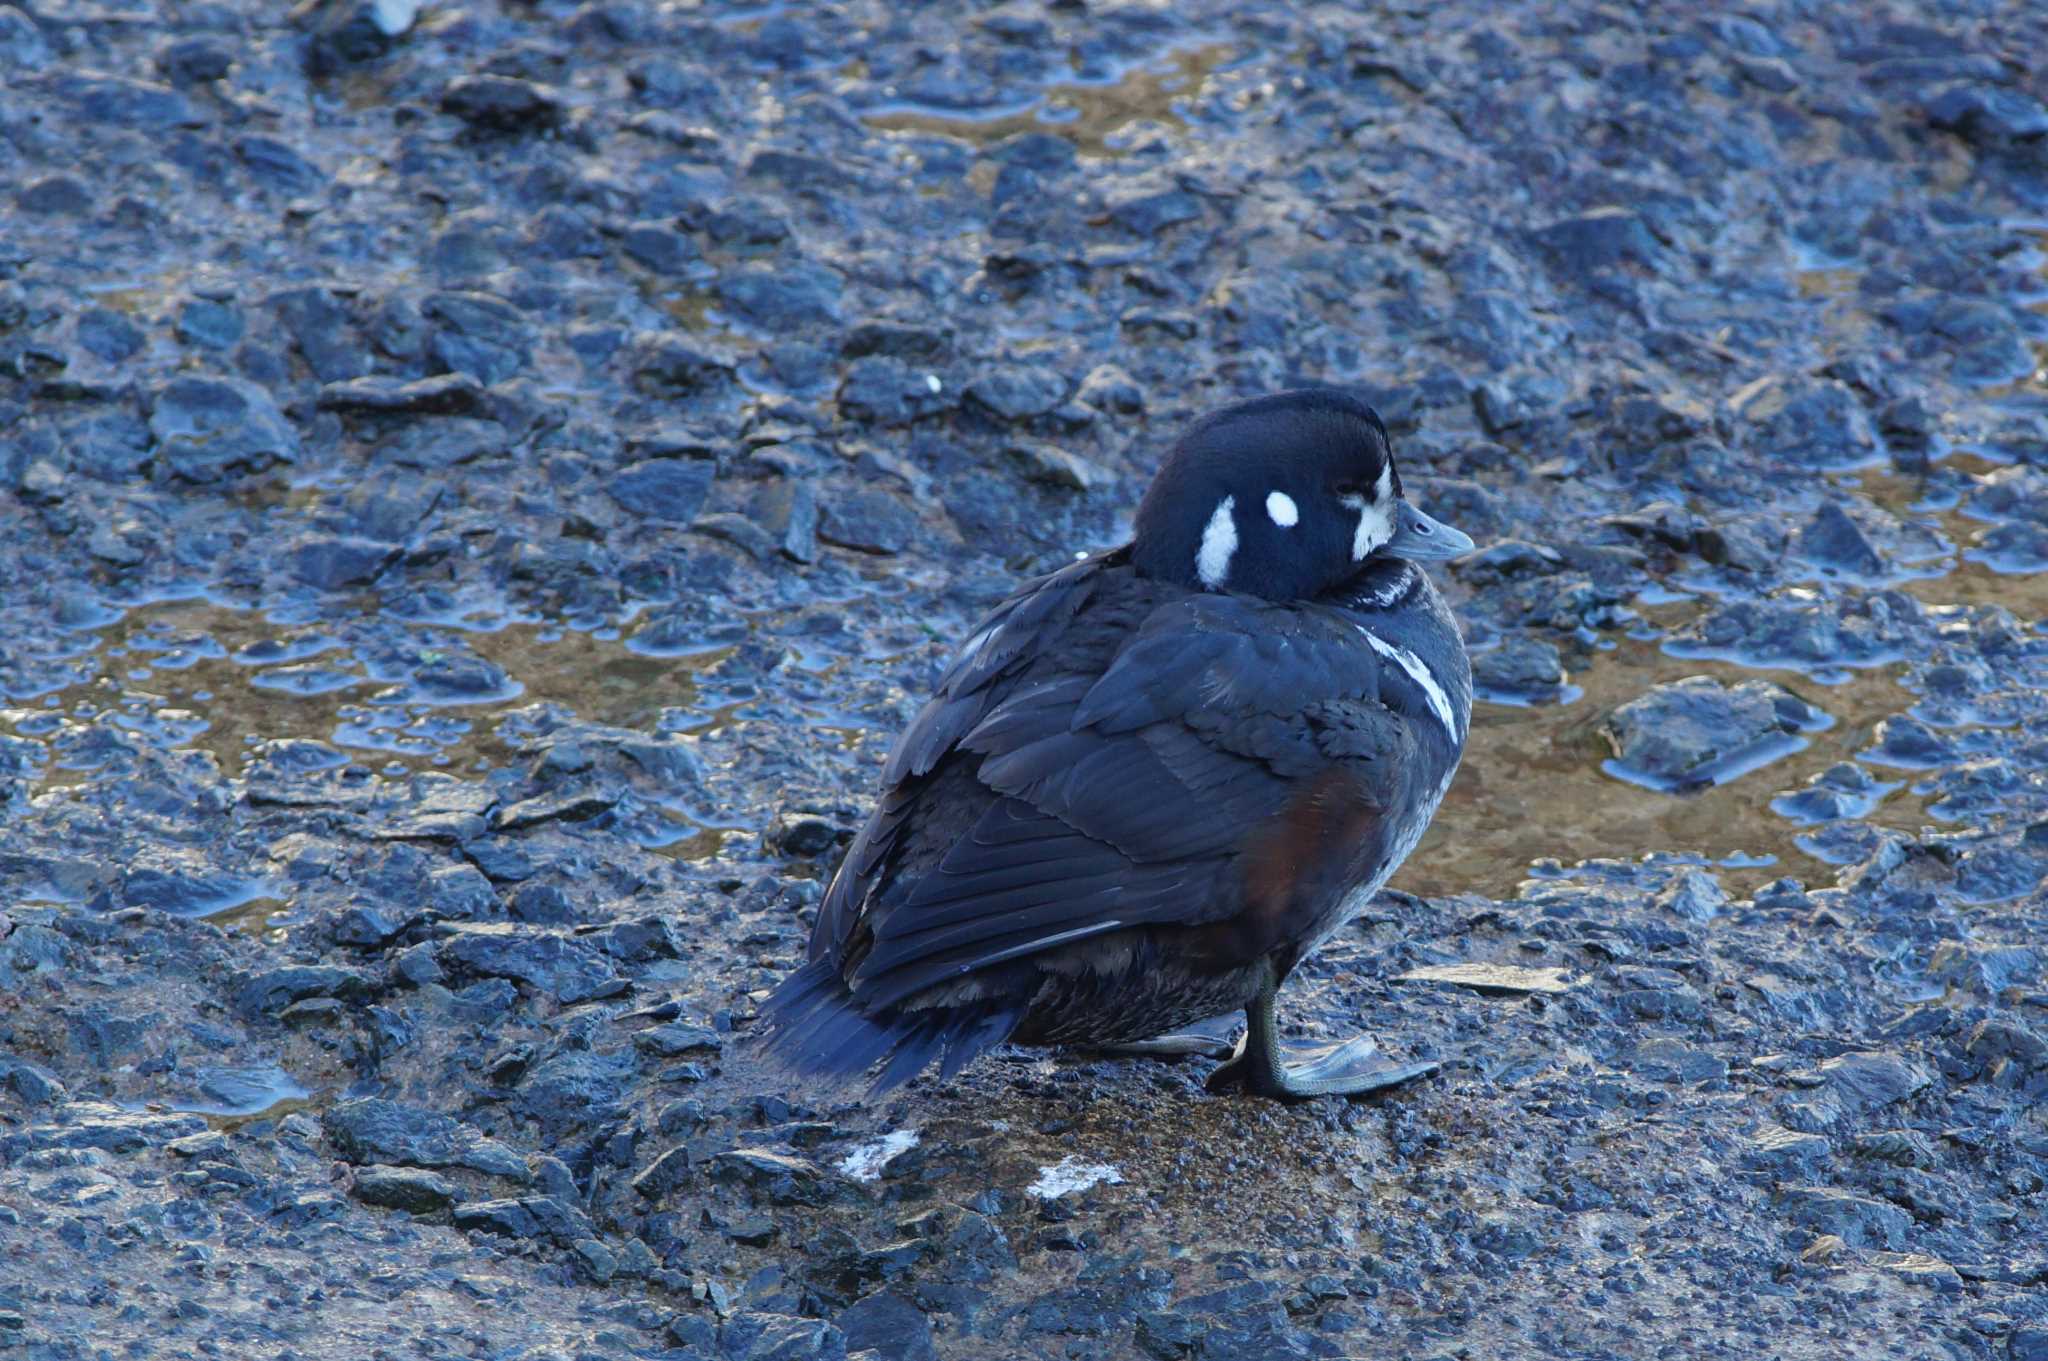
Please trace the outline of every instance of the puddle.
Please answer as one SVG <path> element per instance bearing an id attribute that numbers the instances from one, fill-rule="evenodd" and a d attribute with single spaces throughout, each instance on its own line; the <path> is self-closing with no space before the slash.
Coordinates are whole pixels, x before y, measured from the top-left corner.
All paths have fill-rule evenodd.
<path id="1" fill-rule="evenodd" d="M 36 783 L 45 786 L 74 784 L 106 763 L 93 755 L 107 745 L 86 740 L 95 728 L 110 728 L 143 744 L 207 749 L 230 776 L 239 774 L 249 748 L 260 740 L 310 740 L 331 743 L 365 761 L 411 769 L 435 767 L 486 768 L 512 759 L 494 730 L 498 712 L 547 700 L 600 724 L 651 731 L 667 708 L 689 709 L 700 700 L 697 676 L 732 654 L 732 646 L 659 656 L 621 640 L 616 630 L 581 631 L 529 622 L 492 621 L 493 629 L 466 627 L 457 619 L 403 620 L 404 634 L 382 629 L 351 645 L 336 624 L 292 624 L 287 613 L 243 610 L 201 598 L 141 604 L 97 630 L 74 635 L 73 683 L 0 709 L 0 731 L 44 741 L 54 756 Z"/>
<path id="2" fill-rule="evenodd" d="M 1155 60 L 1134 65 L 1112 81 L 1071 81 L 1050 83 L 1028 101 L 988 111 L 960 111 L 902 104 L 884 106 L 862 116 L 865 124 L 879 131 L 937 134 L 985 146 L 1022 131 L 1048 131 L 1068 137 L 1082 155 L 1100 157 L 1120 152 L 1119 134 L 1136 124 L 1150 122 L 1185 130 L 1187 122 L 1176 106 L 1201 94 L 1205 81 L 1236 56 L 1236 46 L 1220 42 L 1176 49 Z"/>
<path id="3" fill-rule="evenodd" d="M 1870 746 L 1873 725 L 1914 705 L 1916 697 L 1896 684 L 1900 664 L 1852 672 L 1840 684 L 1824 685 L 1799 672 L 1666 654 L 1655 638 L 1627 637 L 1583 659 L 1571 678 L 1585 696 L 1578 702 L 1530 707 L 1477 703 L 1464 764 L 1417 850 L 1392 880 L 1393 887 L 1428 897 L 1467 892 L 1510 899 L 1536 859 L 1553 856 L 1567 864 L 1602 857 L 1634 858 L 1653 850 L 1695 855 L 1715 864 L 1724 887 L 1737 898 L 1787 874 L 1819 886 L 1833 883 L 1835 869 L 1800 843 L 1813 827 L 1774 814 L 1771 799 Z M 1782 750 L 1737 778 L 1688 794 L 1659 794 L 1602 772 L 1612 750 L 1599 727 L 1614 709 L 1657 685 L 1703 674 L 1728 683 L 1760 678 L 1778 683 L 1834 718 L 1831 726 L 1802 734 L 1797 750 Z M 1903 783 L 1877 797 L 1865 820 L 1911 833 L 1933 823 L 1921 798 Z"/>

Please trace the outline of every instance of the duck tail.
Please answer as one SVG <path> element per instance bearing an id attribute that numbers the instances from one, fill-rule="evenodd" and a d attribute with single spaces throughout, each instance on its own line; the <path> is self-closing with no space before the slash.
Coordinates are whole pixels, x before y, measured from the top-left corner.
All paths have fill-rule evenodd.
<path id="1" fill-rule="evenodd" d="M 950 1079 L 977 1056 L 1007 1041 L 1022 1019 L 1022 1009 L 994 1002 L 906 1010 L 889 1008 L 871 1014 L 862 1010 L 831 959 L 811 962 L 784 980 L 764 1004 L 753 1045 L 771 1062 L 794 1076 L 833 1083 L 855 1079 L 886 1058 L 887 1062 L 867 1090 L 868 1098 L 877 1098 L 905 1084 L 937 1059 L 943 1079 Z"/>

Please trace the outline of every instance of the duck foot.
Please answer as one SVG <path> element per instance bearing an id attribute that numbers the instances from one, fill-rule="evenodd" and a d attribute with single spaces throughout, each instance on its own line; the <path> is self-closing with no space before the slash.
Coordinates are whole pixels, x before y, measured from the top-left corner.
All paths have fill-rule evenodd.
<path id="1" fill-rule="evenodd" d="M 1116 1056 L 1173 1059 L 1200 1057 L 1224 1059 L 1235 1053 L 1239 1029 L 1237 1017 L 1227 1014 L 1195 1023 L 1177 1030 L 1141 1041 L 1101 1046 L 1099 1052 Z"/>
<path id="2" fill-rule="evenodd" d="M 1279 1043 L 1274 1017 L 1274 1000 L 1277 989 L 1269 971 L 1257 997 L 1247 1009 L 1247 1032 L 1229 1059 L 1210 1074 L 1205 1084 L 1211 1092 L 1242 1090 L 1250 1094 L 1288 1101 L 1299 1101 L 1327 1095 L 1357 1096 L 1391 1087 L 1437 1070 L 1442 1065 L 1435 1061 L 1400 1063 L 1378 1052 L 1374 1039 L 1366 1034 L 1338 1043 L 1293 1050 L 1294 1062 L 1283 1062 L 1284 1047 Z"/>

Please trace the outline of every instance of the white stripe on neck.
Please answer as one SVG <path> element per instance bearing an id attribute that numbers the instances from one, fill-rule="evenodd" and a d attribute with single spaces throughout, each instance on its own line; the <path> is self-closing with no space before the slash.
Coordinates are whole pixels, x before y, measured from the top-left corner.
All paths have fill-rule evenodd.
<path id="1" fill-rule="evenodd" d="M 1235 496 L 1226 496 L 1217 506 L 1204 529 L 1196 559 L 1196 570 L 1201 583 L 1209 589 L 1220 589 L 1227 580 L 1231 561 L 1239 541 L 1233 516 Z"/>
<path id="2" fill-rule="evenodd" d="M 1358 626 L 1360 632 L 1376 653 L 1398 665 L 1422 691 L 1430 709 L 1443 725 L 1450 739 L 1454 744 L 1461 740 L 1461 733 L 1447 693 L 1416 655 L 1380 638 L 1362 626 Z"/>

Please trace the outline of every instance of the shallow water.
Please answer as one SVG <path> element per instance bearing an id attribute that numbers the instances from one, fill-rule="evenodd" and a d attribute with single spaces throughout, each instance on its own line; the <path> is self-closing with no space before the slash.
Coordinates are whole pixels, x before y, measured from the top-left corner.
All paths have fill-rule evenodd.
<path id="1" fill-rule="evenodd" d="M 863 121 L 876 130 L 938 134 L 986 146 L 1023 131 L 1053 132 L 1070 139 L 1083 156 L 1103 157 L 1121 152 L 1129 129 L 1148 122 L 1183 129 L 1187 121 L 1179 105 L 1200 95 L 1209 76 L 1238 56 L 1238 48 L 1225 42 L 1180 47 L 1152 60 L 1134 64 L 1110 81 L 1070 80 L 1049 83 L 1032 99 L 990 110 L 956 110 L 906 104 L 887 105 L 864 114 Z"/>

